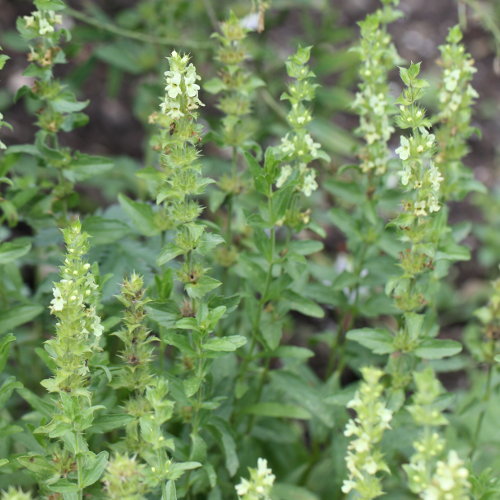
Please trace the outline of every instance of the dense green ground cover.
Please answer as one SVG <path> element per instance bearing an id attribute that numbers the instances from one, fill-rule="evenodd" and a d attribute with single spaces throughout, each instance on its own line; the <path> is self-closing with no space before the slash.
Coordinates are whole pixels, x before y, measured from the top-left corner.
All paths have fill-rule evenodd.
<path id="1" fill-rule="evenodd" d="M 407 2 L 384 0 L 353 28 L 346 25 L 339 7 L 290 1 L 219 2 L 142 0 L 118 11 L 90 2 L 84 8 L 59 0 L 37 0 L 20 4 L 17 23 L 2 34 L 1 74 L 10 76 L 1 93 L 0 194 L 0 480 L 1 499 L 164 499 L 325 500 L 371 498 L 445 500 L 500 498 L 497 426 L 500 319 L 499 250 L 496 187 L 477 180 L 468 155 L 471 141 L 478 145 L 488 106 L 475 89 L 476 64 L 461 34 L 469 15 L 478 15 L 492 41 L 500 39 L 494 19 L 476 1 L 459 4 L 461 26 L 450 23 L 437 49 L 438 59 L 432 67 L 404 60 L 391 33 L 401 27 Z M 23 55 L 23 77 L 8 68 L 17 64 Z M 86 95 L 101 96 L 97 106 Z"/>

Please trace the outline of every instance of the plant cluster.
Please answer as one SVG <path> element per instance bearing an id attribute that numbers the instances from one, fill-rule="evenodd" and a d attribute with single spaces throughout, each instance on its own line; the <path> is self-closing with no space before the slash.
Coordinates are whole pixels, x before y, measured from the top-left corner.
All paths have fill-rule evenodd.
<path id="1" fill-rule="evenodd" d="M 321 107 L 324 60 L 315 46 L 297 45 L 274 69 L 267 69 L 265 16 L 271 16 L 275 7 L 263 1 L 214 7 L 211 2 L 143 0 L 114 23 L 97 9 L 74 10 L 63 0 L 34 0 L 33 12 L 17 19 L 17 43 L 26 52 L 25 85 L 16 91 L 35 123 L 32 143 L 0 139 L 0 500 L 161 499 L 322 500 L 358 499 L 489 500 L 500 496 L 498 445 L 493 436 L 498 402 L 500 347 L 500 283 L 498 279 L 466 308 L 454 277 L 458 262 L 472 258 L 466 243 L 471 224 L 455 221 L 453 206 L 474 191 L 490 196 L 464 162 L 473 133 L 474 104 L 480 97 L 471 84 L 476 68 L 458 25 L 451 28 L 440 50 L 439 75 L 425 79 L 420 63 L 406 63 L 399 55 L 389 27 L 403 17 L 398 0 L 382 0 L 380 7 L 359 23 L 359 35 L 348 54 L 356 57 L 357 88 L 348 108 L 360 121 L 355 131 L 344 131 L 353 148 L 331 143 L 334 128 Z M 80 152 L 70 146 L 74 130 L 87 124 L 86 101 L 77 100 L 82 59 L 76 45 L 93 34 L 100 41 L 95 56 L 106 63 L 112 95 L 122 71 L 141 76 L 133 111 L 147 138 L 142 161 Z M 215 32 L 205 45 L 179 35 L 177 26 L 192 19 Z M 10 130 L 9 107 L 0 114 L 0 134 Z M 0 53 L 0 71 L 8 70 L 9 56 Z M 73 72 L 61 71 L 59 65 L 79 61 Z M 343 164 L 338 153 L 344 148 L 352 163 Z M 485 240 L 487 256 L 499 249 Z M 266 72 L 280 71 L 281 79 L 271 79 Z"/>

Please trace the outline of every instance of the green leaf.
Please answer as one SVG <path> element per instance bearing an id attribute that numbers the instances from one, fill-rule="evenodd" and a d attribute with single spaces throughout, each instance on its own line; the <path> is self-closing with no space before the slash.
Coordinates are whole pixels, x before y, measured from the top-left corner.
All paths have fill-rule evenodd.
<path id="1" fill-rule="evenodd" d="M 22 389 L 23 385 L 20 382 L 16 381 L 15 377 L 11 376 L 6 378 L 0 387 L 0 408 L 4 407 L 6 402 L 10 399 L 12 392 L 17 389 L 17 390 Z M 1 429 L 1 424 L 0 427 Z"/>
<path id="2" fill-rule="evenodd" d="M 61 97 L 50 102 L 54 110 L 60 113 L 73 113 L 78 112 L 82 110 L 87 107 L 90 101 L 77 101 L 73 98 L 71 99 L 72 96 L 66 96 L 67 98 Z"/>
<path id="3" fill-rule="evenodd" d="M 31 242 L 23 238 L 20 238 L 14 241 L 0 244 L 0 265 L 6 264 L 18 259 L 26 254 L 30 251 L 31 247 Z"/>
<path id="4" fill-rule="evenodd" d="M 386 354 L 394 352 L 393 341 L 393 337 L 388 331 L 381 329 L 364 328 L 360 329 L 356 329 L 349 331 L 346 335 L 347 339 L 352 340 L 371 350 L 374 354 Z"/>
<path id="5" fill-rule="evenodd" d="M 470 256 L 471 257 L 469 248 L 455 243 L 450 243 L 443 248 L 440 248 L 436 255 L 436 260 L 466 261 L 470 260 Z"/>
<path id="6" fill-rule="evenodd" d="M 273 356 L 281 358 L 288 358 L 304 360 L 308 359 L 314 356 L 314 352 L 309 349 L 302 347 L 290 345 L 284 346 L 279 346 L 273 354 Z"/>
<path id="7" fill-rule="evenodd" d="M 127 423 L 131 422 L 135 418 L 130 415 L 123 413 L 116 414 L 110 414 L 100 415 L 95 418 L 90 429 L 87 431 L 91 434 L 100 434 L 105 433 L 118 428 L 125 427 Z"/>
<path id="8" fill-rule="evenodd" d="M 70 164 L 70 168 L 64 170 L 64 176 L 73 182 L 86 180 L 103 174 L 113 168 L 114 164 L 112 160 L 106 157 L 89 155 L 83 153 L 77 152 L 72 159 Z"/>
<path id="9" fill-rule="evenodd" d="M 198 462 L 194 461 L 187 462 L 178 462 L 174 463 L 169 467 L 167 475 L 173 481 L 181 477 L 183 473 L 187 471 L 196 469 L 202 466 L 202 464 Z"/>
<path id="10" fill-rule="evenodd" d="M 249 169 L 254 181 L 256 190 L 263 194 L 267 194 L 269 189 L 270 185 L 266 179 L 265 175 L 264 170 L 253 156 L 245 151 L 244 156 L 247 162 Z"/>
<path id="11" fill-rule="evenodd" d="M 155 223 L 154 213 L 151 205 L 147 204 L 148 203 L 134 201 L 122 194 L 119 194 L 118 197 L 120 204 L 140 233 L 149 236 L 153 236 L 159 233 L 159 230 Z"/>
<path id="12" fill-rule="evenodd" d="M 414 351 L 417 356 L 424 359 L 440 359 L 446 357 L 453 356 L 461 352 L 462 346 L 459 342 L 449 339 L 427 339 L 422 341 L 418 347 Z"/>
<path id="13" fill-rule="evenodd" d="M 277 321 L 268 311 L 263 311 L 260 323 L 260 332 L 268 350 L 272 352 L 278 347 L 281 340 L 282 335 L 283 331 L 283 324 L 281 321 Z"/>
<path id="14" fill-rule="evenodd" d="M 321 251 L 324 247 L 323 243 L 319 241 L 315 240 L 297 240 L 291 242 L 288 247 L 290 253 L 295 253 L 301 255 L 309 255 Z"/>
<path id="15" fill-rule="evenodd" d="M 172 242 L 165 245 L 162 249 L 157 259 L 157 265 L 160 266 L 165 264 L 183 253 L 182 249 L 175 245 L 176 244 Z"/>
<path id="16" fill-rule="evenodd" d="M 175 483 L 172 479 L 166 483 L 162 489 L 162 495 L 161 500 L 177 500 L 177 496 Z"/>
<path id="17" fill-rule="evenodd" d="M 9 333 L 0 339 L 0 373 L 2 372 L 6 364 L 9 354 L 10 348 L 10 344 L 16 340 L 15 336 L 11 333 Z"/>
<path id="18" fill-rule="evenodd" d="M 82 224 L 82 230 L 88 233 L 91 237 L 92 246 L 99 245 L 105 245 L 113 243 L 122 239 L 131 232 L 129 227 L 121 221 L 113 219 L 109 219 L 98 216 L 90 216 L 85 219 Z"/>
<path id="19" fill-rule="evenodd" d="M 63 493 L 78 492 L 79 490 L 78 485 L 69 481 L 66 479 L 61 479 L 55 483 L 48 485 L 47 486 L 50 491 L 53 491 L 59 493 Z"/>
<path id="20" fill-rule="evenodd" d="M 273 500 L 319 500 L 318 496 L 310 492 L 306 489 L 301 487 L 290 484 L 278 483 L 273 486 L 272 492 L 272 496 Z"/>
<path id="21" fill-rule="evenodd" d="M 35 0 L 34 3 L 38 10 L 52 10 L 57 11 L 64 10 L 66 7 L 65 3 L 61 0 Z"/>
<path id="22" fill-rule="evenodd" d="M 108 451 L 102 451 L 96 456 L 91 458 L 90 461 L 87 457 L 83 467 L 82 487 L 84 488 L 89 486 L 93 484 L 99 480 L 103 473 L 107 465 L 108 461 Z"/>
<path id="23" fill-rule="evenodd" d="M 328 179 L 325 184 L 326 190 L 333 194 L 337 197 L 349 204 L 362 204 L 365 200 L 366 193 L 364 193 L 362 185 L 359 183 L 354 182 L 344 181 L 333 179 Z"/>
<path id="24" fill-rule="evenodd" d="M 43 312 L 44 308 L 40 305 L 34 304 L 27 304 L 14 307 L 0 313 L 0 334 L 4 333 L 30 321 Z"/>
<path id="25" fill-rule="evenodd" d="M 203 87 L 206 92 L 213 94 L 217 94 L 228 87 L 226 85 L 220 78 L 212 78 L 204 83 Z"/>
<path id="26" fill-rule="evenodd" d="M 50 403 L 45 401 L 41 398 L 29 390 L 25 388 L 21 388 L 17 390 L 17 391 L 23 399 L 27 401 L 33 409 L 38 411 L 45 417 L 52 418 L 53 414 L 55 410 L 54 405 Z"/>
<path id="27" fill-rule="evenodd" d="M 306 410 L 298 406 L 273 402 L 261 402 L 249 406 L 244 409 L 242 413 L 259 416 L 278 418 L 287 418 L 308 420 L 312 418 L 311 414 Z"/>
<path id="28" fill-rule="evenodd" d="M 286 398 L 307 411 L 311 415 L 318 419 L 326 426 L 330 428 L 334 426 L 333 413 L 329 407 L 324 403 L 324 394 L 320 391 L 321 387 L 308 380 L 307 381 L 297 374 L 286 370 L 274 370 L 270 376 L 272 387 L 283 394 Z"/>
<path id="29" fill-rule="evenodd" d="M 233 335 L 224 337 L 212 338 L 205 342 L 202 347 L 204 350 L 220 352 L 231 352 L 236 350 L 246 344 L 247 340 L 246 337 L 239 335 Z"/>
<path id="30" fill-rule="evenodd" d="M 128 73 L 134 74 L 138 74 L 142 73 L 144 65 L 142 56 L 143 48 L 139 45 L 128 40 L 121 40 L 97 47 L 94 51 L 95 56 L 112 66 Z"/>
<path id="31" fill-rule="evenodd" d="M 200 299 L 209 292 L 214 289 L 220 286 L 221 282 L 207 275 L 203 275 L 196 283 L 189 283 L 185 285 L 186 292 L 191 298 L 196 299 Z"/>
<path id="32" fill-rule="evenodd" d="M 210 426 L 212 427 L 217 438 L 217 442 L 221 444 L 225 457 L 225 464 L 230 476 L 233 477 L 236 473 L 239 467 L 239 461 L 236 444 L 232 434 L 232 430 L 229 424 L 221 418 L 213 417 L 210 421 Z"/>
<path id="33" fill-rule="evenodd" d="M 273 258 L 272 249 L 272 243 L 271 239 L 262 228 L 256 228 L 254 231 L 254 241 L 259 252 L 268 262 L 271 262 Z"/>
<path id="34" fill-rule="evenodd" d="M 0 467 L 4 467 L 3 466 L 8 464 L 9 462 L 9 460 L 7 459 L 0 459 Z"/>
<path id="35" fill-rule="evenodd" d="M 283 300 L 290 309 L 310 317 L 320 318 L 324 318 L 324 310 L 317 304 L 311 300 L 302 296 L 291 290 L 286 290 L 283 296 Z"/>

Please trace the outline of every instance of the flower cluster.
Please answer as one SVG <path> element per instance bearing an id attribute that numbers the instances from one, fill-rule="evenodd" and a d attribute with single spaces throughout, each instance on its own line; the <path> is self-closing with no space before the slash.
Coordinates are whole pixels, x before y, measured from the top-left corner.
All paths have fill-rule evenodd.
<path id="1" fill-rule="evenodd" d="M 367 367 L 362 369 L 363 381 L 353 400 L 348 403 L 348 407 L 356 410 L 357 416 L 347 423 L 344 434 L 348 437 L 355 436 L 349 444 L 346 459 L 347 468 L 349 473 L 348 479 L 344 480 L 342 491 L 347 494 L 354 489 L 361 498 L 366 500 L 378 497 L 382 494 L 381 481 L 376 473 L 380 471 L 390 472 L 378 447 L 384 433 L 389 428 L 393 413 L 387 408 L 382 400 L 384 388 L 380 382 L 383 372 L 377 368 Z"/>
<path id="2" fill-rule="evenodd" d="M 136 458 L 125 455 L 117 454 L 109 461 L 106 471 L 103 477 L 103 482 L 106 490 L 107 496 L 110 500 L 120 500 L 124 499 L 131 500 L 143 500 L 146 491 L 145 478 L 145 466 L 137 462 Z"/>
<path id="3" fill-rule="evenodd" d="M 183 117 L 192 115 L 192 112 L 204 104 L 199 100 L 198 93 L 200 86 L 196 83 L 201 77 L 196 73 L 196 69 L 192 63 L 189 63 L 189 56 L 185 55 L 181 56 L 175 50 L 168 59 L 170 67 L 165 73 L 165 96 L 160 106 L 161 112 L 174 121 L 178 120 Z"/>
<path id="4" fill-rule="evenodd" d="M 32 500 L 32 497 L 33 498 L 31 494 L 27 492 L 23 492 L 21 489 L 17 489 L 13 487 L 10 487 L 9 489 L 3 492 L 2 491 L 1 500 Z"/>
<path id="5" fill-rule="evenodd" d="M 145 464 L 140 464 L 133 459 L 123 456 L 116 457 L 117 463 L 122 461 L 142 470 L 143 465 L 149 464 L 148 472 L 155 468 L 153 476 L 143 488 L 148 491 L 155 488 L 167 475 L 170 462 L 166 452 L 166 447 L 171 446 L 170 440 L 165 439 L 162 427 L 172 416 L 173 404 L 168 397 L 168 383 L 163 377 L 153 377 L 153 352 L 152 343 L 154 339 L 144 324 L 146 314 L 145 307 L 149 300 L 145 296 L 143 278 L 134 273 L 123 282 L 119 299 L 125 308 L 122 329 L 115 334 L 124 343 L 120 355 L 123 363 L 117 370 L 113 386 L 117 388 L 126 388 L 129 392 L 129 396 L 123 404 L 124 411 L 133 419 L 127 425 L 124 439 L 117 448 L 129 453 L 133 452 L 143 460 Z M 118 485 L 120 475 L 112 476 L 119 468 L 117 464 L 116 469 L 108 468 L 108 483 L 113 476 Z M 139 476 L 133 475 L 138 480 Z"/>
<path id="6" fill-rule="evenodd" d="M 443 67 L 442 86 L 439 93 L 439 111 L 437 117 L 441 125 L 438 130 L 437 135 L 439 146 L 439 153 L 436 158 L 436 162 L 444 172 L 447 181 L 444 187 L 444 197 L 449 198 L 460 199 L 464 194 L 464 188 L 460 184 L 461 179 L 469 180 L 471 176 L 471 171 L 462 165 L 461 160 L 468 152 L 467 139 L 473 134 L 475 129 L 471 127 L 472 107 L 478 95 L 470 83 L 476 70 L 472 57 L 466 52 L 462 43 L 462 34 L 458 25 L 450 29 L 445 45 L 440 46 L 441 57 L 440 62 Z"/>
<path id="7" fill-rule="evenodd" d="M 408 476 L 409 486 L 411 490 L 425 500 L 465 499 L 470 497 L 468 491 L 470 486 L 467 480 L 468 472 L 463 466 L 462 462 L 454 451 L 450 451 L 446 462 L 436 460 L 445 451 L 445 441 L 434 428 L 448 424 L 447 420 L 442 414 L 437 404 L 438 399 L 442 392 L 440 384 L 430 367 L 414 374 L 416 389 L 413 399 L 413 404 L 407 408 L 417 426 L 424 428 L 418 440 L 413 443 L 415 450 L 409 463 L 404 468 Z"/>
<path id="8" fill-rule="evenodd" d="M 118 298 L 125 308 L 123 322 L 123 328 L 115 334 L 123 343 L 123 347 L 120 353 L 120 357 L 124 364 L 116 378 L 117 387 L 125 387 L 138 394 L 143 394 L 152 378 L 151 367 L 153 356 L 152 338 L 149 331 L 144 324 L 144 319 L 146 315 L 145 306 L 149 301 L 144 295 L 145 294 L 143 278 L 135 273 L 123 282 Z"/>
<path id="9" fill-rule="evenodd" d="M 51 392 L 84 391 L 89 370 L 88 363 L 93 353 L 97 348 L 104 329 L 96 310 L 99 303 L 99 291 L 89 263 L 85 262 L 84 257 L 88 249 L 88 235 L 81 232 L 81 223 L 77 220 L 73 220 L 63 232 L 67 248 L 67 253 L 64 264 L 61 268 L 61 280 L 54 285 L 50 310 L 57 318 L 55 337 L 46 342 L 46 348 L 57 367 L 54 377 L 43 381 L 43 385 Z"/>
<path id="10" fill-rule="evenodd" d="M 222 66 L 218 77 L 213 79 L 206 83 L 205 87 L 208 91 L 220 94 L 217 106 L 225 115 L 222 120 L 222 140 L 224 145 L 237 148 L 241 148 L 254 132 L 254 125 L 249 118 L 252 108 L 252 102 L 254 98 L 255 89 L 263 85 L 262 81 L 245 70 L 244 63 L 249 56 L 245 46 L 248 30 L 237 16 L 232 11 L 227 20 L 221 23 L 221 32 L 211 35 L 220 42 L 216 57 Z"/>
<path id="11" fill-rule="evenodd" d="M 275 476 L 270 468 L 268 468 L 267 460 L 260 458 L 258 460 L 256 469 L 249 468 L 250 475 L 250 479 L 242 478 L 239 484 L 235 488 L 239 498 L 242 500 L 270 500 L 270 494 L 275 480 Z"/>
<path id="12" fill-rule="evenodd" d="M 33 11 L 30 16 L 24 16 L 23 19 L 25 28 L 29 30 L 33 30 L 37 36 L 44 37 L 48 34 L 54 33 L 56 25 L 62 25 L 62 16 L 54 11 L 52 10 Z"/>
<path id="13" fill-rule="evenodd" d="M 436 470 L 431 482 L 423 492 L 422 497 L 425 500 L 468 500 L 471 498 L 470 493 L 470 484 L 468 480 L 469 474 L 468 468 L 464 467 L 464 463 L 458 456 L 456 452 L 452 450 L 449 453 L 446 461 L 437 461 Z"/>
<path id="14" fill-rule="evenodd" d="M 323 159 L 328 160 L 328 156 L 321 150 L 321 145 L 315 142 L 307 130 L 306 126 L 312 119 L 311 111 L 306 107 L 306 102 L 313 100 L 317 85 L 311 82 L 314 75 L 307 66 L 310 56 L 311 47 L 299 47 L 296 53 L 289 57 L 286 64 L 288 75 L 295 80 L 288 86 L 288 90 L 280 98 L 289 101 L 291 105 L 287 118 L 292 131 L 283 138 L 278 148 L 285 164 L 281 168 L 276 180 L 276 187 L 281 188 L 291 177 L 297 180 L 297 189 L 306 196 L 310 196 L 318 187 L 316 180 L 316 172 L 307 165 L 315 159 Z"/>
<path id="15" fill-rule="evenodd" d="M 363 138 L 366 144 L 360 151 L 361 168 L 364 173 L 374 171 L 378 176 L 386 172 L 389 155 L 387 143 L 394 129 L 391 118 L 393 106 L 389 99 L 388 74 L 400 60 L 396 49 L 386 28 L 387 24 L 398 18 L 401 13 L 390 4 L 398 5 L 399 0 L 384 1 L 384 6 L 368 16 L 359 23 L 361 31 L 361 42 L 356 49 L 361 59 L 361 67 L 360 72 L 361 82 L 353 104 L 354 109 L 360 117 L 360 124 L 356 132 Z"/>
<path id="16" fill-rule="evenodd" d="M 197 219 L 202 210 L 199 204 L 190 197 L 202 194 L 206 185 L 212 181 L 201 177 L 201 166 L 198 161 L 199 152 L 196 145 L 200 139 L 200 128 L 196 123 L 196 109 L 202 104 L 198 97 L 199 86 L 195 82 L 199 80 L 195 67 L 189 61 L 189 56 L 179 54 L 174 50 L 168 59 L 169 63 L 169 70 L 165 72 L 165 95 L 160 106 L 161 112 L 151 115 L 151 121 L 161 126 L 160 133 L 153 138 L 153 147 L 160 152 L 160 170 L 152 180 L 157 203 L 163 205 L 163 219 L 168 228 L 174 228 Z"/>
<path id="17" fill-rule="evenodd" d="M 425 110 L 416 104 L 421 95 L 423 88 L 427 85 L 425 81 L 417 78 L 420 70 L 419 64 L 412 64 L 409 69 L 401 68 L 401 76 L 407 87 L 399 99 L 401 113 L 398 119 L 401 128 L 412 128 L 412 133 L 410 137 L 400 136 L 400 147 L 395 150 L 402 162 L 401 184 L 414 192 L 414 199 L 406 203 L 406 209 L 411 211 L 417 217 L 423 217 L 440 210 L 441 184 L 444 179 L 438 167 L 434 161 L 435 148 L 435 136 L 428 131 L 429 121 L 425 116 Z"/>

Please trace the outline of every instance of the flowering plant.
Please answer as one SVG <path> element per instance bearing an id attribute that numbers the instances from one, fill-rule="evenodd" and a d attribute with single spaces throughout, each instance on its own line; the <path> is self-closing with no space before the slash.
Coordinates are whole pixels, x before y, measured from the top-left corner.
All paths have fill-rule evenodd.
<path id="1" fill-rule="evenodd" d="M 500 282 L 489 274 L 498 272 L 497 198 L 474 177 L 470 152 L 485 106 L 474 79 L 485 69 L 467 50 L 471 33 L 453 25 L 439 48 L 438 64 L 408 62 L 399 55 L 408 52 L 400 30 L 408 20 L 397 0 L 385 0 L 359 23 L 359 32 L 331 28 L 339 8 L 328 2 L 260 1 L 141 0 L 115 14 L 114 6 L 93 3 L 73 9 L 65 0 L 35 0 L 28 11 L 13 5 L 5 15 L 20 9 L 15 31 L 1 36 L 0 70 L 9 84 L 0 93 L 0 500 L 118 500 L 342 500 L 396 498 L 487 500 L 500 496 L 498 445 L 495 440 L 500 332 Z M 295 23 L 307 45 L 289 40 L 289 27 Z M 478 216 L 471 214 L 471 192 L 476 192 Z M 18 105 L 4 105 L 14 86 Z"/>

